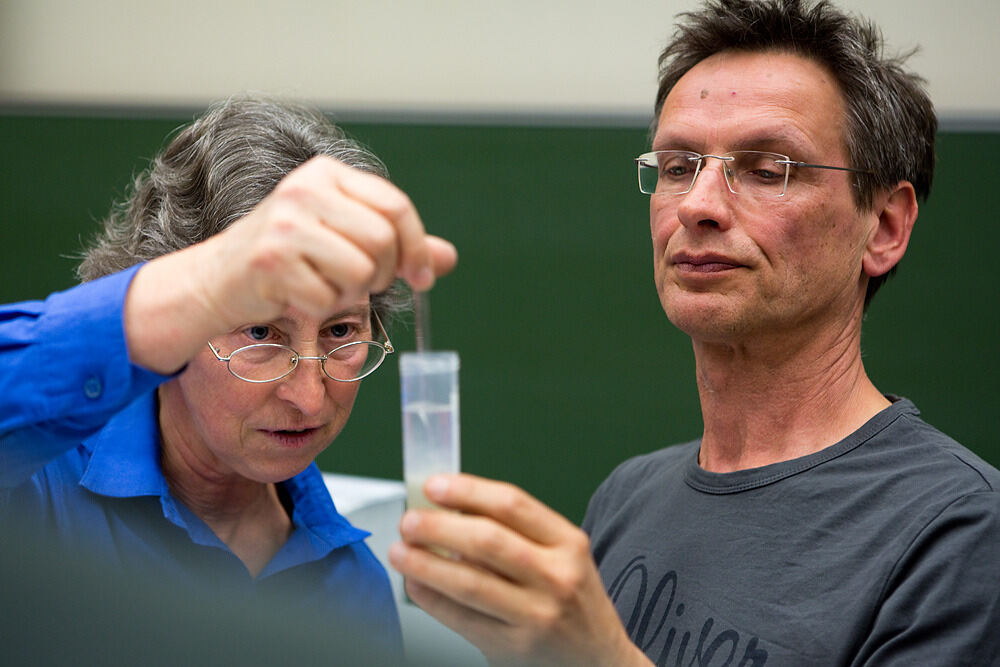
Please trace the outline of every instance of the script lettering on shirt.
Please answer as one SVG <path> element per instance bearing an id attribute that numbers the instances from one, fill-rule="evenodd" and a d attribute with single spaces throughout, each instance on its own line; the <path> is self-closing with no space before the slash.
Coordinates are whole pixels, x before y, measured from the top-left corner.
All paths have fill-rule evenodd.
<path id="1" fill-rule="evenodd" d="M 672 665 L 676 667 L 760 667 L 767 664 L 768 651 L 760 646 L 760 639 L 756 636 L 746 638 L 733 628 L 720 629 L 713 634 L 716 621 L 713 617 L 705 618 L 692 649 L 691 643 L 694 636 L 690 628 L 695 626 L 685 617 L 686 605 L 677 599 L 678 579 L 676 571 L 667 572 L 649 589 L 650 577 L 643 556 L 636 556 L 613 579 L 608 589 L 609 595 L 616 604 L 627 586 L 636 599 L 630 612 L 619 607 L 627 631 L 633 642 L 661 667 Z M 733 661 L 741 654 L 738 662 Z"/>

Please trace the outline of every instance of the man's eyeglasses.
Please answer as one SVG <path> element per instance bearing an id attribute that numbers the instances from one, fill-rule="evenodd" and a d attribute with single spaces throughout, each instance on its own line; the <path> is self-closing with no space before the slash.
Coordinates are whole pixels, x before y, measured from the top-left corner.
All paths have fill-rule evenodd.
<path id="1" fill-rule="evenodd" d="M 765 199 L 776 199 L 785 197 L 788 191 L 790 167 L 828 169 L 859 173 L 872 173 L 865 170 L 792 161 L 788 156 L 770 152 L 752 151 L 734 151 L 720 155 L 700 154 L 691 151 L 661 150 L 643 154 L 635 159 L 637 165 L 639 188 L 642 193 L 653 195 L 666 194 L 678 195 L 690 192 L 707 158 L 712 158 L 720 161 L 728 188 L 731 193 Z"/>
<path id="2" fill-rule="evenodd" d="M 267 343 L 248 345 L 235 350 L 227 356 L 222 356 L 219 350 L 209 341 L 208 346 L 219 361 L 226 363 L 230 373 L 241 380 L 253 383 L 265 383 L 279 380 L 293 372 L 301 360 L 317 360 L 326 376 L 339 382 L 352 382 L 360 380 L 374 372 L 381 364 L 387 355 L 393 353 L 394 349 L 377 314 L 372 310 L 372 318 L 384 343 L 373 340 L 356 340 L 339 346 L 320 356 L 302 356 L 289 346 Z"/>

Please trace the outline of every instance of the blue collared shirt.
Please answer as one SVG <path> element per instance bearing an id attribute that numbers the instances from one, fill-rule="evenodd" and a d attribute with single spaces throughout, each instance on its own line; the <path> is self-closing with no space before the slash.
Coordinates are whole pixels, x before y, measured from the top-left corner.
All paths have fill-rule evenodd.
<path id="1" fill-rule="evenodd" d="M 10 511 L 32 526 L 55 535 L 64 546 L 91 550 L 101 562 L 191 583 L 193 591 L 251 598 L 263 593 L 286 596 L 314 613 L 346 615 L 377 632 L 380 640 L 401 650 L 399 622 L 387 574 L 363 540 L 370 534 L 353 526 L 337 511 L 315 463 L 281 485 L 291 505 L 292 534 L 257 577 L 252 577 L 240 559 L 188 508 L 172 496 L 160 467 L 160 440 L 154 387 L 166 379 L 129 364 L 121 322 L 124 294 L 135 269 L 48 297 L 44 303 L 32 302 L 0 307 L 0 488 Z M 60 345 L 74 349 L 67 357 Z"/>

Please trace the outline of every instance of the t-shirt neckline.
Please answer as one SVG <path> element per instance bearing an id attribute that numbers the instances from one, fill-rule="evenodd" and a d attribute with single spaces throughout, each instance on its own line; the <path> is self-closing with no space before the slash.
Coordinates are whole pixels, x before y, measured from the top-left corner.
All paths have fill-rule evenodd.
<path id="1" fill-rule="evenodd" d="M 805 456 L 760 467 L 725 473 L 715 473 L 704 470 L 698 463 L 699 447 L 694 448 L 691 456 L 688 460 L 684 479 L 689 486 L 701 492 L 719 495 L 737 493 L 765 486 L 814 468 L 849 452 L 864 444 L 903 414 L 919 414 L 914 404 L 907 399 L 887 396 L 893 403 L 875 415 L 859 429 L 842 440 L 819 451 Z"/>

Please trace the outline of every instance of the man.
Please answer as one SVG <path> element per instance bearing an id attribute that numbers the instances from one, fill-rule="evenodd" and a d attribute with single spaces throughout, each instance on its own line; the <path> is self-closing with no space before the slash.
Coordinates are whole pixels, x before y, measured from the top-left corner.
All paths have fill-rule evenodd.
<path id="1" fill-rule="evenodd" d="M 702 11 L 686 14 L 662 56 L 652 151 L 638 158 L 641 189 L 649 194 L 656 289 L 669 320 L 692 338 L 704 425 L 702 438 L 622 463 L 593 496 L 581 531 L 519 490 L 469 476 L 432 477 L 425 490 L 432 501 L 464 513 L 408 512 L 390 557 L 416 603 L 475 642 L 492 660 L 534 664 L 675 665 L 994 664 L 1000 659 L 1000 492 L 1000 472 L 921 420 L 912 402 L 879 392 L 865 373 L 860 350 L 861 322 L 870 297 L 904 256 L 921 199 L 930 191 L 936 119 L 918 78 L 884 55 L 876 29 L 829 6 L 797 0 L 711 0 Z M 442 546 L 451 559 L 424 548 Z"/>

